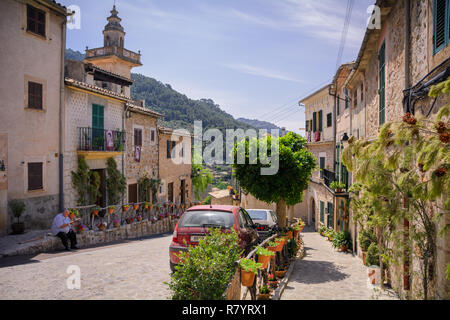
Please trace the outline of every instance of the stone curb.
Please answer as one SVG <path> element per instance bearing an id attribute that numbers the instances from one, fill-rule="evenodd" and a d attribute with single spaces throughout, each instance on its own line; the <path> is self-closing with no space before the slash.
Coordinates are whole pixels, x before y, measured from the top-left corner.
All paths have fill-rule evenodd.
<path id="1" fill-rule="evenodd" d="M 302 241 L 302 245 L 301 250 L 299 250 L 295 258 L 290 265 L 287 272 L 285 276 L 280 283 L 279 287 L 276 289 L 272 297 L 272 300 L 280 300 L 283 293 L 289 281 L 294 269 L 295 265 L 296 262 L 301 260 L 303 258 L 305 250 L 303 240 Z"/>

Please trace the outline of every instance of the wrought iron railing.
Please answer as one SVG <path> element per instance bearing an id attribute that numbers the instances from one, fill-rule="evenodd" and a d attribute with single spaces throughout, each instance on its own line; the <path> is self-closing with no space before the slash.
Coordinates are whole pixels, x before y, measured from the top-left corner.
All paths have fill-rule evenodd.
<path id="1" fill-rule="evenodd" d="M 78 128 L 78 133 L 79 137 L 78 144 L 78 151 L 104 151 L 117 152 L 124 151 L 125 147 L 125 132 L 121 131 L 109 130 L 92 128 L 88 127 L 86 128 L 80 127 L 82 128 Z"/>
<path id="2" fill-rule="evenodd" d="M 330 189 L 330 185 L 334 180 L 335 182 L 336 178 L 335 173 L 325 169 L 322 169 L 323 177 L 325 185 L 329 187 Z"/>

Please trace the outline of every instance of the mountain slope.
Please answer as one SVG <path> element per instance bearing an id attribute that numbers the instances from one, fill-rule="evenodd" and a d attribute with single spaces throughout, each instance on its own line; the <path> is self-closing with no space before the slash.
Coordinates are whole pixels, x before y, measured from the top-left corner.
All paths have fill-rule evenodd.
<path id="1" fill-rule="evenodd" d="M 271 130 L 279 130 L 279 131 L 281 135 L 281 128 L 272 123 L 266 121 L 262 121 L 255 119 L 238 118 L 237 121 L 239 121 L 245 123 L 254 127 L 258 129 L 265 129 L 270 133 Z"/>
<path id="2" fill-rule="evenodd" d="M 132 99 L 139 100 L 145 99 L 147 107 L 164 115 L 163 125 L 172 128 L 185 128 L 192 131 L 195 119 L 201 121 L 204 129 L 215 128 L 222 130 L 227 129 L 235 129 L 240 128 L 244 129 L 253 128 L 253 126 L 236 120 L 233 116 L 224 111 L 210 99 L 193 100 L 182 94 L 174 90 L 169 84 L 165 84 L 155 79 L 140 74 L 132 73 L 131 77 L 134 83 L 131 87 L 131 95 Z M 84 59 L 84 53 L 67 48 L 66 51 L 66 59 L 78 60 L 80 61 Z"/>

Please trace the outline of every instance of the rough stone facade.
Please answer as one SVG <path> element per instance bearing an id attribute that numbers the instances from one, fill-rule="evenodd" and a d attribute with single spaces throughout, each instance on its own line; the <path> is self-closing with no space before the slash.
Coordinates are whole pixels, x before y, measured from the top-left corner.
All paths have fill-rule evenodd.
<path id="1" fill-rule="evenodd" d="M 30 0 L 22 1 L 6 0 L 0 2 L 0 67 L 2 74 L 0 81 L 0 95 L 2 99 L 2 122 L 0 126 L 0 132 L 7 147 L 7 158 L 0 158 L 6 162 L 7 177 L 3 176 L 3 170 L 0 173 L 7 182 L 7 188 L 0 187 L 0 236 L 11 231 L 10 224 L 16 222 L 7 208 L 7 201 L 15 199 L 23 200 L 27 207 L 21 219 L 27 229 L 33 229 L 44 223 L 46 218 L 50 218 L 53 214 L 52 208 L 59 206 L 59 149 L 59 123 L 61 88 L 61 50 L 66 46 L 62 42 L 62 22 L 67 18 L 63 13 L 63 8 L 54 2 L 44 3 Z M 27 26 L 27 4 L 44 12 L 45 24 L 44 35 L 32 32 Z M 41 163 L 42 179 L 38 178 L 41 188 L 37 187 L 31 190 L 28 185 L 29 178 L 28 169 L 29 163 Z M 29 107 L 29 88 L 31 81 L 41 87 L 41 106 Z"/>
<path id="2" fill-rule="evenodd" d="M 137 184 L 142 177 L 146 176 L 152 179 L 158 179 L 159 165 L 159 142 L 157 132 L 157 117 L 153 115 L 140 112 L 136 112 L 132 111 L 129 118 L 125 120 L 126 140 L 125 171 L 124 171 L 127 182 L 128 189 L 126 202 L 129 202 L 130 196 L 130 190 L 129 186 Z M 142 143 L 140 153 L 140 162 L 136 161 L 135 129 L 141 130 L 142 138 Z M 139 195 L 139 185 L 137 191 Z M 152 195 L 148 195 L 150 200 Z"/>
<path id="3" fill-rule="evenodd" d="M 175 203 L 182 203 L 182 182 L 184 179 L 185 193 L 185 203 L 190 203 L 192 200 L 192 181 L 191 176 L 192 172 L 191 155 L 191 151 L 192 139 L 190 134 L 164 128 L 159 128 L 159 171 L 161 182 L 161 184 L 158 195 L 158 200 L 161 202 L 173 201 Z M 168 141 L 175 142 L 176 148 L 168 150 Z M 169 199 L 169 197 L 172 191 L 172 199 Z M 167 157 L 170 152 L 171 158 Z"/>

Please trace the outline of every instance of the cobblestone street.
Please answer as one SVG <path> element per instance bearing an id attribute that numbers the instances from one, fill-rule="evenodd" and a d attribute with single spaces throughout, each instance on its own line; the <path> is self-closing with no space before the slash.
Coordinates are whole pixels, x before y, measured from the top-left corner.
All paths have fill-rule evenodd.
<path id="1" fill-rule="evenodd" d="M 137 299 L 164 300 L 168 298 L 170 293 L 168 286 L 162 282 L 170 280 L 170 274 L 168 248 L 171 240 L 171 235 L 166 234 L 161 236 L 156 236 L 142 240 L 126 241 L 116 244 L 68 252 L 59 252 L 47 254 L 40 254 L 31 258 L 21 257 L 13 257 L 0 259 L 0 299 Z M 80 266 L 81 276 L 81 289 L 67 290 L 67 280 L 71 275 L 65 272 L 70 265 Z"/>
<path id="2" fill-rule="evenodd" d="M 346 254 L 334 250 L 330 242 L 316 232 L 312 232 L 306 229 L 302 234 L 306 253 L 302 260 L 296 260 L 292 275 L 280 300 L 347 300 L 396 299 L 396 297 L 385 292 L 381 293 L 375 286 L 369 285 L 368 280 L 367 270 L 359 258 L 348 253 Z"/>

